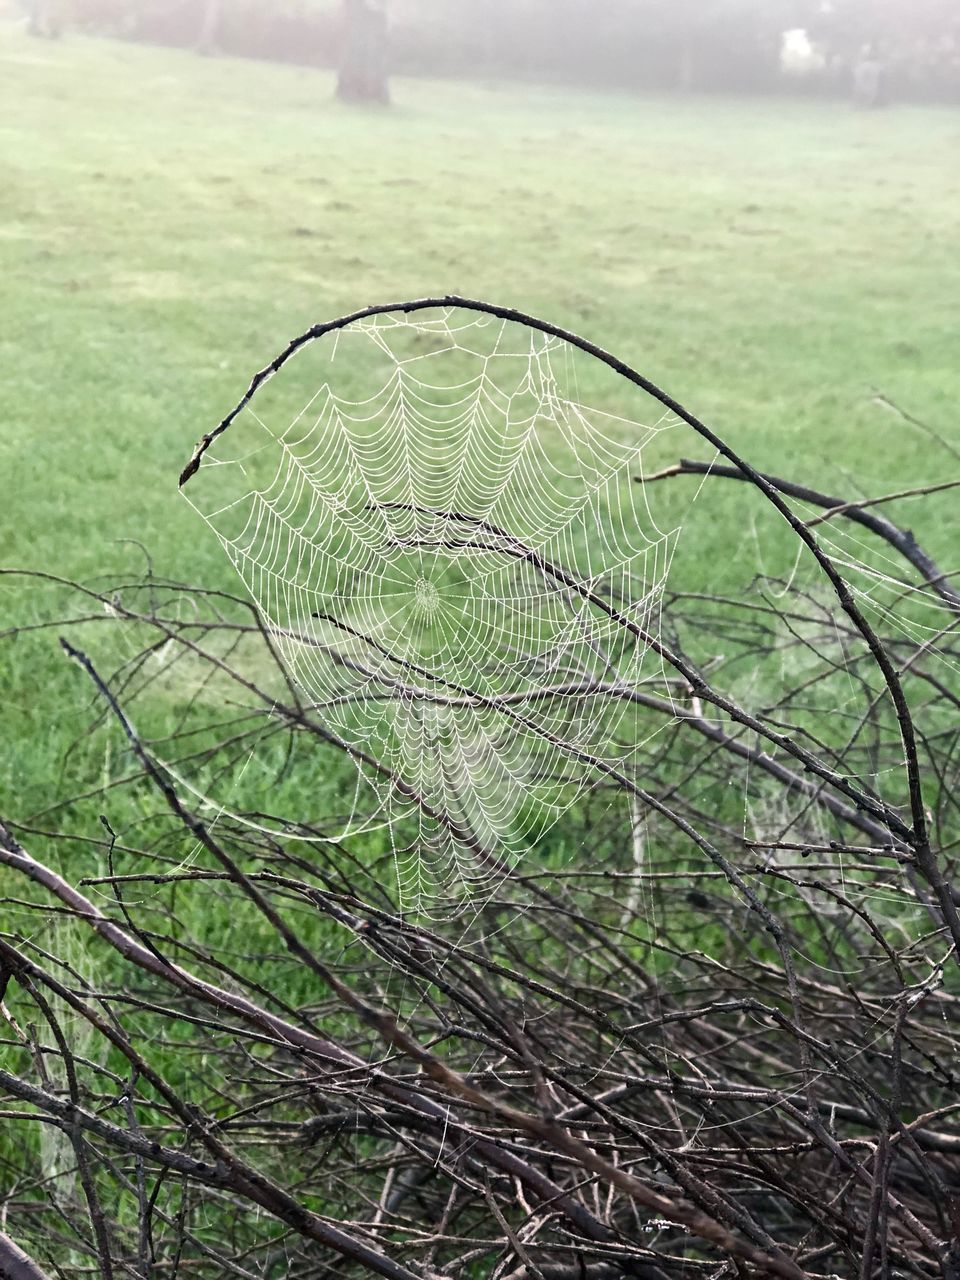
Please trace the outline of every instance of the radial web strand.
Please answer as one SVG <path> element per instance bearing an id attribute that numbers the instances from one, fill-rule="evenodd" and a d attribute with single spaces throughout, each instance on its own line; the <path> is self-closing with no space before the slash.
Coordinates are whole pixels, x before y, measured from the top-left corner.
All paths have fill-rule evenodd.
<path id="1" fill-rule="evenodd" d="M 257 393 L 227 435 L 205 456 L 198 482 L 187 491 L 243 580 L 316 716 L 350 755 L 391 819 L 400 903 L 406 911 L 449 911 L 491 890 L 544 836 L 595 777 L 595 761 L 621 761 L 639 747 L 637 725 L 628 725 L 631 691 L 659 664 L 648 643 L 659 634 L 661 598 L 677 532 L 657 525 L 641 483 L 642 455 L 673 422 L 668 417 L 646 426 L 580 401 L 580 368 L 564 342 L 507 321 L 453 311 L 366 319 L 309 346 Z"/>

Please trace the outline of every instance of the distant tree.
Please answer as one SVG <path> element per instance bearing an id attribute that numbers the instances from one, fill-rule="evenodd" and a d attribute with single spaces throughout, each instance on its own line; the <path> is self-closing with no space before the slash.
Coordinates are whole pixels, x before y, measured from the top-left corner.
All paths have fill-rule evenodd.
<path id="1" fill-rule="evenodd" d="M 203 11 L 201 27 L 197 45 L 198 52 L 205 55 L 210 55 L 217 52 L 221 13 L 221 0 L 206 0 Z"/>
<path id="2" fill-rule="evenodd" d="M 33 36 L 52 38 L 58 38 L 63 32 L 65 17 L 63 0 L 31 0 L 28 4 L 28 30 Z"/>
<path id="3" fill-rule="evenodd" d="M 855 105 L 868 109 L 874 109 L 883 105 L 885 101 L 884 90 L 884 64 L 870 46 L 853 66 L 853 90 Z"/>
<path id="4" fill-rule="evenodd" d="M 900 45 L 939 40 L 956 35 L 960 27 L 960 11 L 954 0 L 886 0 L 882 4 L 875 0 L 834 0 L 828 5 L 805 0 L 805 23 L 812 34 L 831 43 L 841 53 L 857 53 L 865 46 L 889 42 Z"/>
<path id="5" fill-rule="evenodd" d="M 373 0 L 343 0 L 343 30 L 337 89 L 337 97 L 342 101 L 352 103 L 388 103 L 390 99 L 387 66 L 387 40 L 386 15 L 382 6 Z"/>
<path id="6" fill-rule="evenodd" d="M 676 85 L 684 89 L 755 87 L 769 85 L 777 73 L 782 32 L 788 24 L 786 0 L 676 0 L 668 7 L 653 0 L 644 0 L 640 7 L 648 36 L 661 40 L 665 53 L 674 59 Z"/>
<path id="7" fill-rule="evenodd" d="M 862 83 L 879 67 L 881 86 L 876 96 L 880 100 L 886 85 L 893 96 L 960 100 L 960 9 L 955 0 L 875 0 L 833 0 L 829 7 L 806 0 L 803 24 L 825 54 L 836 75 L 845 79 L 859 100 L 863 99 Z"/>
<path id="8" fill-rule="evenodd" d="M 895 100 L 960 100 L 960 0 L 390 0 L 390 64 L 406 73 L 519 77 L 649 89 L 679 88 L 700 91 L 773 91 L 784 86 L 779 60 L 786 30 L 803 28 L 817 51 L 819 67 L 809 78 L 830 91 L 853 92 L 857 67 L 867 63 L 865 76 Z M 339 68 L 337 95 L 347 103 L 389 101 L 385 0 L 164 0 L 23 0 L 32 14 L 31 29 L 37 35 L 56 35 L 61 28 L 60 7 L 70 5 L 70 25 L 121 34 L 133 39 Z"/>

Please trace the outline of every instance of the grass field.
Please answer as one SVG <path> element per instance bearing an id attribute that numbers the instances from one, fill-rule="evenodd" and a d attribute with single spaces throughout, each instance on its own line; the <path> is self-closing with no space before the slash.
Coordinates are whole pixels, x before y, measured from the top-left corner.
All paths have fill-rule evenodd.
<path id="1" fill-rule="evenodd" d="M 219 549 L 176 493 L 176 476 L 194 442 L 239 395 L 251 373 L 305 326 L 369 302 L 451 291 L 519 306 L 574 329 L 618 352 L 702 415 L 758 465 L 854 496 L 942 479 L 944 459 L 925 436 L 871 401 L 878 388 L 957 441 L 957 327 L 960 274 L 960 117 L 949 111 L 902 109 L 858 115 L 842 104 L 596 96 L 531 88 L 398 81 L 392 111 L 350 111 L 331 102 L 331 79 L 315 72 L 70 38 L 56 44 L 29 40 L 16 25 L 0 29 L 0 288 L 0 468 L 4 495 L 0 561 L 83 579 L 140 572 L 143 557 L 122 539 L 142 541 L 162 574 L 212 585 L 232 582 Z M 55 777 L 66 730 L 52 704 L 64 664 L 50 637 L 42 637 L 6 668 L 1 729 L 8 745 L 1 809 Z M 694 571 L 739 583 L 752 574 L 738 496 L 718 494 L 709 520 L 680 547 Z M 1 627 L 31 615 L 34 599 L 19 580 L 0 582 Z M 930 548 L 952 565 L 949 521 L 927 517 Z M 949 515 L 951 494 L 930 505 L 931 517 Z"/>
<path id="2" fill-rule="evenodd" d="M 28 39 L 20 27 L 0 21 L 0 816 L 14 820 L 37 856 L 76 880 L 108 871 L 103 811 L 119 835 L 118 868 L 125 873 L 206 856 L 148 786 L 112 786 L 133 768 L 115 724 L 86 733 L 103 710 L 86 678 L 59 651 L 56 628 L 10 637 L 19 625 L 92 607 L 62 589 L 3 571 L 17 566 L 96 584 L 138 582 L 149 552 L 158 575 L 205 587 L 239 589 L 219 545 L 177 492 L 177 477 L 195 442 L 236 401 L 253 373 L 307 326 L 370 303 L 453 292 L 519 307 L 581 333 L 632 363 L 705 419 L 756 465 L 854 499 L 955 478 L 956 460 L 927 433 L 876 402 L 880 391 L 959 447 L 960 113 L 908 108 L 857 114 L 843 104 L 601 96 L 550 89 L 397 81 L 392 110 L 348 110 L 332 102 L 332 79 L 316 72 L 72 38 L 55 43 Z M 181 751 L 186 775 L 248 815 L 277 814 L 320 830 L 350 809 L 353 768 L 305 736 L 288 758 L 270 698 L 261 740 L 223 749 L 204 774 L 204 719 L 228 726 L 242 695 L 209 668 L 167 661 L 159 643 L 156 667 L 136 668 L 136 722 L 157 753 Z M 144 890 L 134 903 L 139 925 L 195 959 L 209 949 L 306 1010 L 317 1002 L 318 983 L 247 902 L 212 881 L 192 896 L 173 884 Z M 741 591 L 758 572 L 792 571 L 774 520 L 756 522 L 759 500 L 720 480 L 706 489 L 679 540 L 673 586 Z M 677 899 L 661 955 L 656 907 L 633 897 L 616 938 L 657 976 L 698 947 L 711 956 L 742 937 L 700 892 Z M 42 892 L 5 869 L 0 877 L 6 932 L 20 932 L 105 990 L 131 980 L 128 969 L 78 921 L 24 906 Z M 617 866 L 631 853 L 621 795 L 592 789 L 534 850 L 549 873 L 579 857 Z M 172 1085 L 226 1115 L 237 1103 L 215 1057 L 187 1054 L 187 1022 L 155 1037 L 134 1006 L 123 1011 Z M 705 770 L 690 781 L 707 830 L 784 799 L 751 778 Z M 791 688 L 805 692 L 789 713 L 832 743 L 845 741 L 852 713 L 833 689 L 808 694 L 801 639 L 783 661 L 771 641 L 766 671 L 794 661 Z M 960 569 L 952 492 L 895 507 L 945 569 Z M 342 964 L 365 963 L 357 937 L 319 912 L 285 903 L 306 944 Z M 134 653 L 134 632 L 96 601 L 93 621 L 72 629 L 107 672 Z M 54 1168 L 58 1148 L 5 1126 L 0 1169 Z M 662 836 L 651 821 L 650 862 L 673 878 L 702 873 L 698 850 Z M 377 824 L 348 850 L 390 892 L 391 841 Z M 649 422 L 650 404 L 607 377 L 604 408 Z M 727 679 L 746 707 L 759 700 L 753 648 Z M 708 455 L 696 437 L 670 432 L 654 464 Z M 683 517 L 697 484 L 685 478 L 659 487 L 667 516 Z M 71 1275 L 90 1260 L 53 1240 L 39 1243 Z M 698 608 L 687 630 L 711 645 L 710 611 Z M 811 927 L 802 963 L 830 966 Z M 337 1213 L 340 1200 L 308 1189 L 312 1206 Z M 577 957 L 568 975 L 594 981 L 591 962 Z M 288 1147 L 262 1154 L 285 1177 Z M 252 862 L 267 847 L 231 836 Z M 110 913 L 118 910 L 103 885 L 91 891 Z M 898 925 L 899 899 L 876 903 Z M 231 1236 L 215 1213 L 202 1229 Z M 334 1037 L 347 1016 L 322 1014 Z M 2 1053 L 25 1061 L 7 1031 Z M 258 1248 L 272 1238 L 257 1220 Z M 37 1016 L 24 996 L 21 1020 Z"/>

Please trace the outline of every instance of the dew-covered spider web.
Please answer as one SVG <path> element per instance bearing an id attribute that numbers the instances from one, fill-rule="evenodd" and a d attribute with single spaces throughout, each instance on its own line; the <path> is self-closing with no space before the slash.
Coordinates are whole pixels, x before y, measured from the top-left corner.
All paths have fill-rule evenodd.
<path id="1" fill-rule="evenodd" d="M 239 416 L 206 453 L 185 493 L 217 537 L 264 618 L 313 715 L 355 763 L 359 778 L 356 831 L 370 814 L 369 792 L 392 833 L 400 905 L 408 912 L 448 912 L 487 893 L 528 855 L 597 776 L 597 763 L 624 763 L 650 734 L 634 718 L 630 693 L 663 673 L 656 651 L 662 595 L 677 532 L 657 524 L 641 477 L 646 457 L 664 458 L 657 441 L 676 422 L 654 405 L 652 423 L 638 424 L 620 408 L 641 398 L 625 384 L 617 399 L 603 386 L 604 408 L 592 407 L 583 379 L 586 362 L 562 340 L 496 317 L 439 308 L 410 317 L 392 313 L 364 319 L 306 345 L 252 396 Z"/>

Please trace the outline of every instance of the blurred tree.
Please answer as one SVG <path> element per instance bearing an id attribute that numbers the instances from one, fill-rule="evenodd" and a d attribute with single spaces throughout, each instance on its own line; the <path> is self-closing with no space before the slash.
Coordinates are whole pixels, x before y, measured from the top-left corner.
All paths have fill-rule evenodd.
<path id="1" fill-rule="evenodd" d="M 794 0 L 486 0 L 482 6 L 463 0 L 394 0 L 394 28 L 401 65 L 414 67 L 418 61 L 513 72 L 534 76 L 545 73 L 593 83 L 695 88 L 769 86 L 776 78 L 782 32 L 790 23 Z"/>
<path id="2" fill-rule="evenodd" d="M 35 36 L 51 38 L 58 38 L 63 32 L 65 17 L 63 0 L 31 0 L 28 4 L 28 31 Z"/>
<path id="3" fill-rule="evenodd" d="M 343 30 L 336 96 L 342 101 L 352 103 L 389 103 L 386 15 L 381 5 L 372 0 L 343 0 Z"/>
<path id="4" fill-rule="evenodd" d="M 883 82 L 894 97 L 960 100 L 960 8 L 955 0 L 829 0 L 803 0 L 803 25 L 824 52 L 838 81 L 844 81 L 856 91 L 863 66 L 879 65 Z"/>
<path id="5" fill-rule="evenodd" d="M 800 7 L 808 30 L 816 37 L 830 42 L 837 50 L 847 54 L 857 52 L 865 45 L 876 45 L 882 42 L 894 42 L 900 45 L 913 45 L 918 41 L 937 41 L 957 33 L 960 23 L 960 10 L 954 0 L 831 0 L 828 4 L 821 0 L 804 0 Z"/>
<path id="6" fill-rule="evenodd" d="M 881 62 L 883 79 L 894 98 L 960 100 L 960 0 L 480 0 L 390 0 L 390 62 L 409 74 L 490 75 L 653 89 L 774 91 L 785 84 L 779 65 L 784 31 L 804 28 L 822 56 L 823 66 L 807 83 L 820 91 L 850 92 L 856 66 L 870 54 Z M 339 68 L 338 96 L 350 102 L 388 101 L 386 17 L 382 0 L 181 0 L 71 0 L 71 22 L 144 40 Z M 59 0 L 31 0 L 36 34 L 54 34 Z"/>
<path id="7" fill-rule="evenodd" d="M 212 55 L 218 51 L 218 42 L 221 14 L 221 0 L 206 0 L 203 11 L 200 33 L 197 44 L 198 52 L 205 55 Z"/>
<path id="8" fill-rule="evenodd" d="M 777 77 L 782 33 L 789 24 L 789 0 L 676 0 L 668 7 L 656 0 L 641 0 L 645 30 L 660 37 L 675 62 L 677 86 L 686 89 L 708 88 L 767 87 Z"/>

